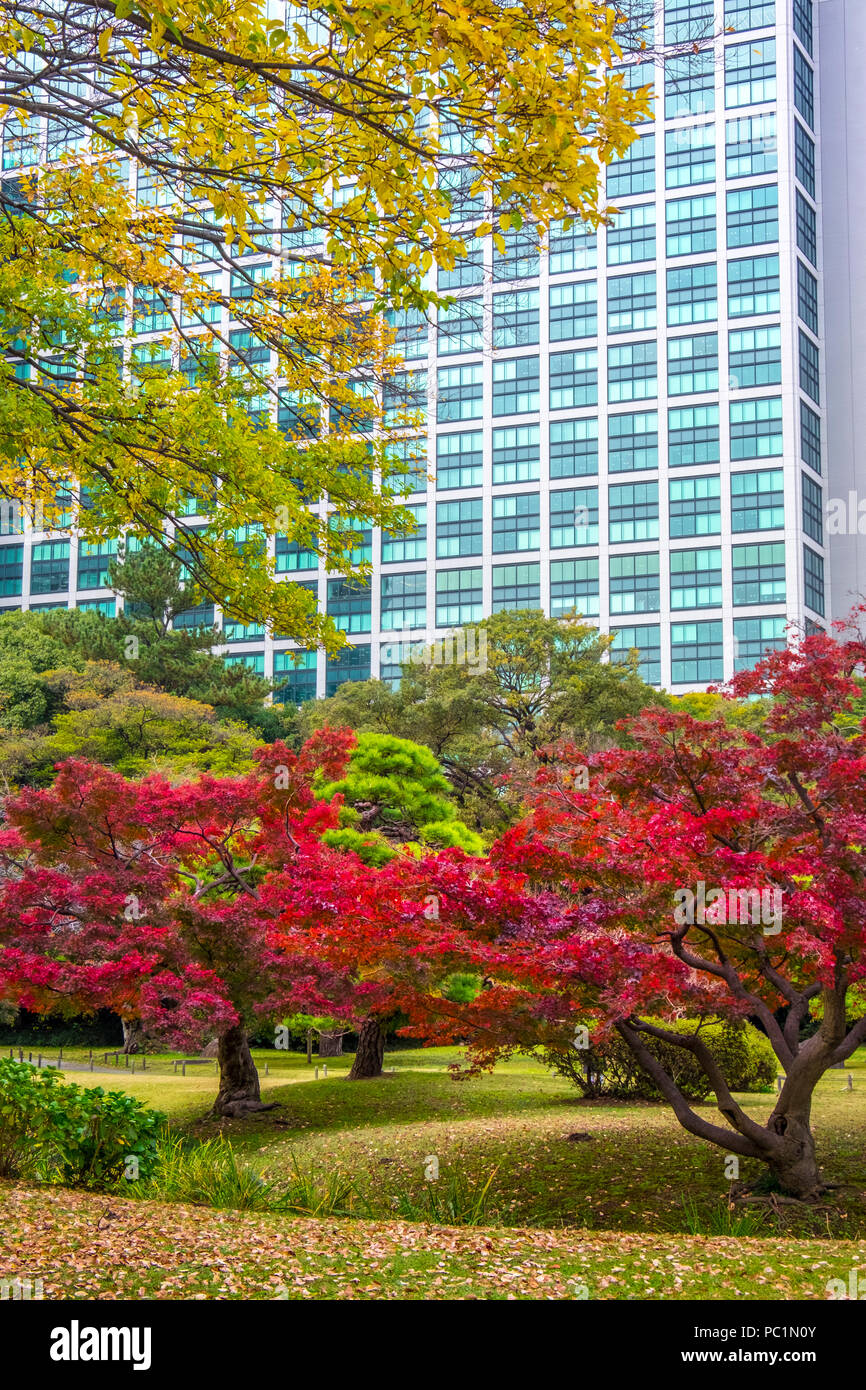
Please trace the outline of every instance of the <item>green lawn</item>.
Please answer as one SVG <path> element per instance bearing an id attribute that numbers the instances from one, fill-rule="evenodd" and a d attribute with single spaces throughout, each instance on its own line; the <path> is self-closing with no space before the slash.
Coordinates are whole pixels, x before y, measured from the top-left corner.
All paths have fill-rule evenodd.
<path id="1" fill-rule="evenodd" d="M 725 1154 L 685 1134 L 663 1104 L 583 1102 L 567 1083 L 526 1058 L 501 1064 L 492 1075 L 455 1083 L 446 1072 L 458 1050 L 437 1048 L 389 1053 L 385 1066 L 394 1073 L 374 1082 L 348 1083 L 344 1075 L 352 1058 L 328 1059 L 329 1077 L 316 1079 L 301 1055 L 257 1051 L 264 1098 L 280 1102 L 280 1108 L 242 1121 L 203 1120 L 216 1087 L 210 1067 L 183 1078 L 169 1075 L 169 1058 L 154 1059 L 160 1070 L 130 1075 L 122 1068 L 109 1074 L 67 1073 L 68 1080 L 126 1090 L 166 1112 L 179 1130 L 204 1139 L 223 1131 L 247 1163 L 277 1181 L 288 1174 L 294 1156 L 302 1166 L 348 1175 L 358 1189 L 360 1209 L 377 1220 L 393 1217 L 397 1193 L 425 1196 L 424 1160 L 435 1154 L 443 1178 L 456 1171 L 480 1182 L 496 1168 L 490 1199 L 496 1225 L 554 1230 L 577 1227 L 586 1232 L 725 1234 L 742 1228 L 728 1226 Z M 761 1213 L 760 1235 L 850 1240 L 866 1238 L 866 1158 L 862 1141 L 866 1119 L 866 1048 L 853 1060 L 854 1091 L 845 1090 L 846 1072 L 830 1072 L 819 1085 L 814 1112 L 815 1130 L 827 1179 L 845 1185 L 818 1207 L 786 1206 Z M 757 1119 L 770 1112 L 773 1095 L 757 1094 L 742 1098 Z M 742 1162 L 741 1179 L 757 1178 L 761 1165 Z M 590 1137 L 571 1141 L 574 1132 Z"/>

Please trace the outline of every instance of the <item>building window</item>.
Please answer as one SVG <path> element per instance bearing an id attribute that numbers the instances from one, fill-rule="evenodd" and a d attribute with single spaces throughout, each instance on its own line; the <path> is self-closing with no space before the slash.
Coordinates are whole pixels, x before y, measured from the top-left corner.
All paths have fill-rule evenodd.
<path id="1" fill-rule="evenodd" d="M 538 290 L 524 290 L 499 293 L 493 296 L 493 346 L 498 349 L 530 346 L 539 343 L 540 319 Z"/>
<path id="2" fill-rule="evenodd" d="M 274 652 L 273 665 L 274 680 L 277 687 L 274 691 L 274 700 L 279 703 L 299 705 L 316 697 L 317 681 L 317 653 L 313 651 L 297 651 L 285 650 Z M 295 664 L 294 658 L 299 658 L 299 664 Z"/>
<path id="3" fill-rule="evenodd" d="M 297 542 L 289 541 L 285 535 L 277 534 L 275 544 L 275 568 L 278 573 L 284 573 L 302 570 L 314 570 L 318 568 L 319 558 L 315 551 L 303 547 Z"/>
<path id="4" fill-rule="evenodd" d="M 495 246 L 493 254 L 493 279 L 497 281 L 531 278 L 538 276 L 539 266 L 539 246 L 537 230 L 533 227 L 529 226 L 519 229 L 510 229 L 502 233 L 506 249 L 501 253 Z"/>
<path id="5" fill-rule="evenodd" d="M 729 331 L 729 357 L 730 385 L 732 390 L 751 388 L 781 383 L 781 329 L 778 324 L 764 327 L 735 330 Z"/>
<path id="6" fill-rule="evenodd" d="M 480 621 L 483 616 L 483 572 L 480 568 L 439 570 L 436 575 L 436 626 L 440 628 L 458 626 Z"/>
<path id="7" fill-rule="evenodd" d="M 608 423 L 609 438 L 608 457 L 608 468 L 611 473 L 650 469 L 658 467 L 658 413 L 654 411 L 640 414 L 610 415 Z"/>
<path id="8" fill-rule="evenodd" d="M 777 529 L 783 529 L 785 519 L 784 496 L 784 475 L 781 469 L 733 473 L 731 480 L 732 532 L 738 533 Z"/>
<path id="9" fill-rule="evenodd" d="M 584 406 L 595 406 L 598 401 L 598 355 L 597 348 L 550 354 L 550 410 L 572 409 Z"/>
<path id="10" fill-rule="evenodd" d="M 780 311 L 780 266 L 778 254 L 734 260 L 728 262 L 728 317 L 751 317 Z"/>
<path id="11" fill-rule="evenodd" d="M 223 625 L 223 639 L 228 644 L 247 642 L 260 641 L 264 638 L 265 630 L 263 625 L 255 622 L 251 623 L 234 619 L 224 614 Z"/>
<path id="12" fill-rule="evenodd" d="M 821 418 L 802 401 L 800 405 L 801 415 L 801 451 L 803 460 L 818 474 L 822 473 L 821 462 Z"/>
<path id="13" fill-rule="evenodd" d="M 264 677 L 264 652 L 225 655 L 223 659 L 225 666 L 229 668 L 236 667 L 243 667 L 252 671 L 256 676 Z"/>
<path id="14" fill-rule="evenodd" d="M 549 237 L 549 274 L 554 275 L 596 269 L 598 263 L 597 234 L 591 230 L 579 219 L 573 219 L 570 227 L 566 229 L 564 221 L 552 222 Z"/>
<path id="15" fill-rule="evenodd" d="M 732 118 L 726 122 L 726 175 L 729 180 L 775 173 L 778 168 L 778 144 L 776 134 L 776 122 L 774 113 L 763 113 L 757 115 Z"/>
<path id="16" fill-rule="evenodd" d="M 69 586 L 69 568 L 70 544 L 68 540 L 58 540 L 33 544 L 31 554 L 31 593 L 39 594 L 67 590 Z"/>
<path id="17" fill-rule="evenodd" d="M 627 664 L 633 653 L 637 653 L 639 674 L 648 684 L 661 685 L 661 650 L 660 627 L 656 625 L 636 625 L 627 627 L 611 628 L 611 635 L 614 639 L 610 651 L 610 660 L 612 664 Z"/>
<path id="18" fill-rule="evenodd" d="M 607 265 L 625 264 L 655 260 L 656 219 L 654 203 L 626 208 L 617 213 L 614 222 L 607 229 Z"/>
<path id="19" fill-rule="evenodd" d="M 794 32 L 811 57 L 812 52 L 813 38 L 813 0 L 793 0 L 793 18 Z"/>
<path id="20" fill-rule="evenodd" d="M 817 403 L 820 404 L 820 388 L 819 349 L 801 329 L 799 335 L 799 378 L 801 389 Z"/>
<path id="21" fill-rule="evenodd" d="M 710 252 L 716 250 L 716 195 L 705 195 L 700 197 L 670 200 L 666 205 L 666 234 L 667 256 L 673 257 Z"/>
<path id="22" fill-rule="evenodd" d="M 665 119 L 670 120 L 695 115 L 711 114 L 715 107 L 715 94 L 713 56 L 712 49 L 701 52 L 667 58 L 664 65 L 665 75 Z"/>
<path id="23" fill-rule="evenodd" d="M 655 340 L 647 342 L 631 343 L 608 347 L 608 401 L 612 403 L 633 400 L 653 398 L 658 394 L 657 365 L 657 344 Z"/>
<path id="24" fill-rule="evenodd" d="M 549 447 L 550 453 L 550 480 L 591 475 L 598 473 L 598 420 L 593 418 L 552 421 L 550 425 Z"/>
<path id="25" fill-rule="evenodd" d="M 715 264 L 679 267 L 667 270 L 667 320 L 669 326 L 679 326 L 716 320 L 718 314 L 717 291 L 717 269 Z"/>
<path id="26" fill-rule="evenodd" d="M 782 402 L 780 398 L 730 402 L 731 460 L 736 461 L 781 456 L 783 452 Z"/>
<path id="27" fill-rule="evenodd" d="M 802 115 L 808 126 L 814 129 L 814 80 L 812 68 L 796 46 L 794 52 L 794 104 L 797 110 Z"/>
<path id="28" fill-rule="evenodd" d="M 203 603 L 177 614 L 174 618 L 172 626 L 176 630 L 190 630 L 213 627 L 214 623 L 214 605 L 210 603 Z"/>
<path id="29" fill-rule="evenodd" d="M 438 391 L 437 422 L 444 423 L 479 418 L 483 415 L 483 367 L 481 363 L 438 369 Z"/>
<path id="30" fill-rule="evenodd" d="M 549 339 L 554 342 L 595 336 L 597 332 L 597 287 L 594 280 L 551 285 L 549 291 Z"/>
<path id="31" fill-rule="evenodd" d="M 796 216 L 797 244 L 799 248 L 813 265 L 817 267 L 817 219 L 815 211 L 799 191 L 796 191 Z"/>
<path id="32" fill-rule="evenodd" d="M 403 574 L 381 575 L 381 626 L 383 630 L 399 631 L 426 627 L 426 573 L 422 571 Z"/>
<path id="33" fill-rule="evenodd" d="M 668 339 L 668 394 L 672 396 L 706 392 L 718 390 L 718 335 L 714 333 L 690 337 Z"/>
<path id="34" fill-rule="evenodd" d="M 673 685 L 718 683 L 724 676 L 723 643 L 723 625 L 721 621 L 715 622 L 675 623 L 671 624 L 671 680 Z"/>
<path id="35" fill-rule="evenodd" d="M 483 553 L 483 502 L 481 498 L 438 503 L 436 515 L 436 558 L 452 558 L 479 555 Z"/>
<path id="36" fill-rule="evenodd" d="M 540 404 L 539 361 L 538 356 L 533 356 L 493 362 L 493 416 L 499 416 L 537 412 Z"/>
<path id="37" fill-rule="evenodd" d="M 797 264 L 798 276 L 798 309 L 799 315 L 813 333 L 818 334 L 819 319 L 818 314 L 818 288 L 817 281 L 802 262 L 798 260 Z"/>
<path id="38" fill-rule="evenodd" d="M 725 0 L 724 19 L 726 31 L 739 31 L 760 28 L 775 25 L 775 0 Z"/>
<path id="39" fill-rule="evenodd" d="M 786 597 L 785 542 L 767 542 L 733 547 L 733 602 L 735 606 L 752 606 L 771 603 L 784 603 Z"/>
<path id="40" fill-rule="evenodd" d="M 440 294 L 454 290 L 482 285 L 484 276 L 484 250 L 483 243 L 477 241 L 474 245 L 470 242 L 467 254 L 456 260 L 454 267 L 449 270 L 439 267 L 437 284 Z"/>
<path id="41" fill-rule="evenodd" d="M 550 549 L 575 548 L 598 544 L 598 488 L 581 488 L 550 492 Z"/>
<path id="42" fill-rule="evenodd" d="M 78 592 L 109 587 L 109 566 L 117 555 L 117 541 L 110 541 L 91 543 L 81 540 L 78 547 L 78 561 L 77 588 Z"/>
<path id="43" fill-rule="evenodd" d="M 768 38 L 759 41 L 727 46 L 725 50 L 725 104 L 728 109 L 775 101 L 776 88 L 775 39 Z"/>
<path id="44" fill-rule="evenodd" d="M 86 600 L 77 602 L 76 607 L 81 611 L 91 611 L 96 612 L 107 618 L 112 618 L 116 616 L 116 603 L 114 599 L 105 599 L 101 600 Z M 65 603 L 53 603 L 39 606 L 49 609 L 67 607 Z"/>
<path id="45" fill-rule="evenodd" d="M 493 510 L 492 547 L 494 554 L 508 553 L 538 549 L 540 542 L 540 503 L 539 494 L 520 494 L 516 495 L 494 497 L 492 505 Z"/>
<path id="46" fill-rule="evenodd" d="M 814 198 L 816 189 L 815 172 L 815 146 L 813 141 L 802 127 L 799 122 L 795 120 L 795 174 L 810 196 Z"/>
<path id="47" fill-rule="evenodd" d="M 808 547 L 804 545 L 804 595 L 806 604 L 815 612 L 824 617 L 825 600 L 824 591 L 824 565 L 823 558 Z"/>
<path id="48" fill-rule="evenodd" d="M 449 206 L 449 221 L 456 222 L 465 221 L 482 215 L 484 210 L 483 192 L 473 191 L 473 186 L 478 180 L 477 169 L 467 164 L 440 168 L 438 186 L 447 199 Z"/>
<path id="49" fill-rule="evenodd" d="M 438 490 L 481 486 L 483 478 L 483 435 L 481 431 L 437 435 L 436 445 L 437 449 L 436 484 Z"/>
<path id="50" fill-rule="evenodd" d="M 819 545 L 823 545 L 823 492 L 821 487 L 805 474 L 801 474 L 803 527 L 807 535 Z"/>
<path id="51" fill-rule="evenodd" d="M 734 671 L 750 670 L 769 653 L 777 651 L 784 651 L 787 645 L 786 635 L 787 619 L 783 616 L 770 617 L 740 618 L 734 620 Z"/>
<path id="52" fill-rule="evenodd" d="M 665 44 L 677 44 L 710 38 L 713 33 L 713 0 L 666 0 L 664 38 Z"/>
<path id="53" fill-rule="evenodd" d="M 327 656 L 326 669 L 326 698 L 335 695 L 342 684 L 351 681 L 366 681 L 370 679 L 371 669 L 371 651 L 369 643 L 356 646 L 346 646 L 336 656 Z"/>
<path id="54" fill-rule="evenodd" d="M 715 127 L 711 125 L 684 127 L 667 131 L 665 137 L 666 156 L 665 161 L 666 188 L 677 188 L 713 182 L 715 178 Z"/>
<path id="55" fill-rule="evenodd" d="M 670 552 L 670 577 L 671 609 L 677 610 L 718 607 L 722 604 L 722 548 L 692 550 L 675 550 Z"/>
<path id="56" fill-rule="evenodd" d="M 494 485 L 532 481 L 538 480 L 540 475 L 540 426 L 534 425 L 493 430 L 493 457 L 492 480 Z"/>
<path id="57" fill-rule="evenodd" d="M 678 478 L 669 480 L 669 513 L 670 535 L 671 539 L 717 535 L 721 534 L 721 482 L 719 476 L 700 476 L 687 478 Z"/>
<path id="58" fill-rule="evenodd" d="M 23 573 L 23 558 L 24 552 L 23 545 L 2 545 L 0 549 L 0 593 L 4 596 L 22 595 Z"/>
<path id="59" fill-rule="evenodd" d="M 552 617 L 558 617 L 573 611 L 584 617 L 596 617 L 599 613 L 599 561 L 597 557 L 550 562 L 550 609 Z"/>
<path id="60" fill-rule="evenodd" d="M 655 554 L 638 554 L 634 555 L 614 555 L 610 557 L 610 613 L 622 613 L 659 612 L 660 601 L 659 556 Z"/>
<path id="61" fill-rule="evenodd" d="M 659 539 L 659 494 L 657 481 L 614 485 L 609 488 L 609 540 L 611 544 L 640 542 Z"/>
<path id="62" fill-rule="evenodd" d="M 437 343 L 437 354 L 441 356 L 482 351 L 483 345 L 483 313 L 482 300 L 478 298 L 462 298 L 449 308 L 440 308 L 438 320 Z"/>
<path id="63" fill-rule="evenodd" d="M 607 280 L 608 334 L 614 334 L 654 329 L 657 323 L 656 302 L 656 273 L 612 277 Z"/>
<path id="64" fill-rule="evenodd" d="M 540 607 L 540 564 L 525 564 L 494 566 L 492 573 L 492 612 L 536 609 Z"/>
<path id="65" fill-rule="evenodd" d="M 328 581 L 328 615 L 333 618 L 338 629 L 350 633 L 362 633 L 371 631 L 372 595 L 369 577 L 353 577 L 349 579 L 332 579 Z"/>
<path id="66" fill-rule="evenodd" d="M 634 140 L 624 155 L 611 161 L 607 168 L 607 196 L 613 199 L 653 192 L 655 188 L 655 136 L 652 132 Z"/>
<path id="67" fill-rule="evenodd" d="M 382 564 L 405 563 L 424 560 L 426 556 L 426 527 L 427 511 L 426 504 L 412 504 L 404 507 L 414 518 L 416 523 L 415 530 L 405 535 L 392 535 L 387 532 L 382 533 Z"/>
<path id="68" fill-rule="evenodd" d="M 719 409 L 717 405 L 669 409 L 668 417 L 669 467 L 679 467 L 718 463 L 720 459 Z"/>
<path id="69" fill-rule="evenodd" d="M 727 193 L 727 246 L 731 248 L 778 241 L 778 185 L 769 185 L 752 188 L 732 190 Z"/>

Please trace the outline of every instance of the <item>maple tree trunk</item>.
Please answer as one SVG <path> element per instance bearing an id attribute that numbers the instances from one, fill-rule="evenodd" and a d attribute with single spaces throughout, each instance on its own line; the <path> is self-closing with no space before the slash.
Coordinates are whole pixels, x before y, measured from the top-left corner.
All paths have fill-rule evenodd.
<path id="1" fill-rule="evenodd" d="M 818 1164 L 814 1139 L 810 1126 L 808 1114 L 784 1113 L 773 1116 L 770 1126 L 775 1132 L 783 1136 L 783 1145 L 779 1152 L 769 1158 L 768 1164 L 783 1191 L 788 1195 L 804 1200 L 810 1200 L 820 1195 L 824 1187 Z"/>
<path id="2" fill-rule="evenodd" d="M 145 1038 L 145 1034 L 140 1019 L 121 1019 L 123 1034 L 123 1054 L 134 1054 L 143 1050 Z"/>
<path id="3" fill-rule="evenodd" d="M 372 1079 L 382 1075 L 384 1051 L 384 1034 L 378 1019 L 374 1016 L 369 1016 L 362 1024 L 359 1034 L 357 1049 L 352 1067 L 348 1075 L 348 1079 Z"/>
<path id="4" fill-rule="evenodd" d="M 212 1113 L 233 1118 L 252 1112 L 276 1108 L 261 1102 L 259 1075 L 251 1054 L 246 1033 L 242 1026 L 234 1026 L 218 1037 L 218 1056 L 220 1072 L 219 1092 Z"/>
<path id="5" fill-rule="evenodd" d="M 332 1057 L 341 1056 L 343 1052 L 343 1032 L 329 1033 L 323 1032 L 319 1034 L 319 1042 L 318 1053 L 320 1057 Z"/>

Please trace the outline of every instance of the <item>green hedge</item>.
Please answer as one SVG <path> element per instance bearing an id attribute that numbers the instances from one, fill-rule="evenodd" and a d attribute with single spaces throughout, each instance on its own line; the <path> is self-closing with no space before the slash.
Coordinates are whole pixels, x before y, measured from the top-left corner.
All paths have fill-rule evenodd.
<path id="1" fill-rule="evenodd" d="M 661 1099 L 661 1094 L 650 1076 L 644 1071 L 623 1039 L 616 1033 L 603 1043 L 581 1050 L 566 1046 L 545 1048 L 544 1059 L 547 1065 L 576 1084 L 584 1095 L 637 1099 Z M 767 1037 L 750 1024 L 717 1020 L 700 1027 L 700 1036 L 709 1049 L 732 1092 L 764 1091 L 772 1089 L 778 1070 L 778 1062 Z M 693 1052 L 642 1033 L 642 1040 L 653 1055 L 659 1060 L 687 1098 L 696 1101 L 705 1099 L 712 1091 L 711 1083 Z M 670 1031 L 683 1034 L 696 1032 L 695 1020 L 666 1021 L 649 1020 Z"/>
<path id="2" fill-rule="evenodd" d="M 111 1187 L 123 1177 L 146 1178 L 154 1170 L 158 1138 L 167 1118 L 124 1093 L 62 1083 L 62 1073 L 3 1058 L 0 1062 L 0 1177 L 33 1176 L 97 1189 Z"/>

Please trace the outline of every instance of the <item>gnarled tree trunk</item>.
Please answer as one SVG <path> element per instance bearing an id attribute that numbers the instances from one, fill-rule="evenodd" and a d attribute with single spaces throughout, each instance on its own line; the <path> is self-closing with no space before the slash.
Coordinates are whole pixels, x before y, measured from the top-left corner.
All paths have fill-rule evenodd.
<path id="1" fill-rule="evenodd" d="M 250 1113 L 275 1108 L 275 1104 L 265 1104 L 261 1101 L 259 1077 L 250 1050 L 245 1030 L 240 1026 L 234 1026 L 218 1037 L 218 1054 L 220 1072 L 219 1091 L 213 1109 L 214 1114 L 234 1118 Z"/>
<path id="2" fill-rule="evenodd" d="M 384 1034 L 378 1019 L 372 1015 L 363 1021 L 359 1034 L 357 1049 L 352 1067 L 348 1075 L 348 1079 L 372 1079 L 382 1075 L 384 1051 Z"/>
<path id="3" fill-rule="evenodd" d="M 136 1054 L 144 1049 L 145 1033 L 139 1018 L 121 1019 L 123 1034 L 123 1054 Z"/>

